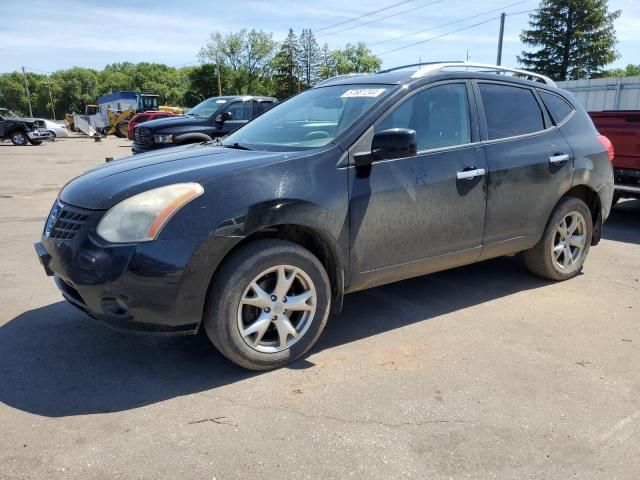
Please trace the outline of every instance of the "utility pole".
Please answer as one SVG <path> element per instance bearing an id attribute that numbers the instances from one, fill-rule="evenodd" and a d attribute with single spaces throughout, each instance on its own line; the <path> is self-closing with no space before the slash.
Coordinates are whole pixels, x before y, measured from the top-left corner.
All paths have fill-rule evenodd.
<path id="1" fill-rule="evenodd" d="M 29 87 L 27 78 L 24 66 L 22 66 L 23 78 L 24 78 L 25 86 L 27 97 L 30 117 L 33 118 L 32 108 L 31 103 Z"/>
<path id="2" fill-rule="evenodd" d="M 499 34 L 498 45 L 497 60 L 496 64 L 499 66 L 501 65 L 502 55 L 503 42 L 504 30 L 504 26 L 506 14 L 503 12 L 502 14 L 501 12 Z"/>
<path id="3" fill-rule="evenodd" d="M 220 57 L 216 56 L 217 68 L 217 80 L 218 96 L 220 96 L 222 95 L 221 88 L 221 82 L 220 63 L 219 58 Z"/>
<path id="4" fill-rule="evenodd" d="M 49 81 L 47 84 L 49 92 L 50 101 L 52 112 L 54 122 L 56 120 L 55 116 L 55 112 L 53 99 L 52 95 L 51 84 Z"/>

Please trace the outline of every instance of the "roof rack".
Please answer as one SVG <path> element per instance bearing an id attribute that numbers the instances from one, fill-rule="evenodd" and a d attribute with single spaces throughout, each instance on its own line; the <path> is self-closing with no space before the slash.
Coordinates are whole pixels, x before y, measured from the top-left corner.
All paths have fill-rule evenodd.
<path id="1" fill-rule="evenodd" d="M 458 63 L 465 63 L 462 61 L 439 61 L 437 62 L 424 62 L 404 65 L 395 67 L 376 72 L 379 74 L 387 73 L 408 68 L 415 67 L 419 68 L 434 65 L 439 65 L 445 63 L 449 64 Z"/>
<path id="2" fill-rule="evenodd" d="M 465 62 L 438 62 L 436 63 L 431 63 L 420 68 L 412 75 L 412 78 L 418 78 L 433 74 L 449 68 L 479 69 L 480 72 L 487 73 L 512 73 L 536 81 L 540 81 L 548 85 L 556 86 L 555 82 L 548 77 L 544 75 L 533 72 L 507 67 L 488 64 Z"/>

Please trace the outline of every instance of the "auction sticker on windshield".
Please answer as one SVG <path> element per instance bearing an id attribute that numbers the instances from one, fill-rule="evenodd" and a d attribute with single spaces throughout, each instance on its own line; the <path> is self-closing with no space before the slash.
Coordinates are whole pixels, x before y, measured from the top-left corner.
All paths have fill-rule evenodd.
<path id="1" fill-rule="evenodd" d="M 352 89 L 345 92 L 341 95 L 342 98 L 357 97 L 376 97 L 383 93 L 387 89 L 381 88 L 379 89 Z"/>

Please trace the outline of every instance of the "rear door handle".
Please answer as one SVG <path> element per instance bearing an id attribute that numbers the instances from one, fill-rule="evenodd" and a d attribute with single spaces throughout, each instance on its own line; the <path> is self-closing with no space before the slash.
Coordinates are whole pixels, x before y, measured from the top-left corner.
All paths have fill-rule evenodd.
<path id="1" fill-rule="evenodd" d="M 549 157 L 549 162 L 553 164 L 565 162 L 569 160 L 569 155 L 567 154 L 556 154 Z"/>
<path id="2" fill-rule="evenodd" d="M 480 169 L 464 170 L 466 171 L 457 172 L 456 176 L 458 180 L 470 180 L 477 177 L 484 176 L 486 172 L 484 168 L 478 168 Z"/>

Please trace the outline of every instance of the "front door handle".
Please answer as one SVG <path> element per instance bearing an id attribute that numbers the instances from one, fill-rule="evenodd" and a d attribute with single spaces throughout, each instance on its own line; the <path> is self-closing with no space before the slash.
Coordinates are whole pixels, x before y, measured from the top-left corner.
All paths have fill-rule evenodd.
<path id="1" fill-rule="evenodd" d="M 480 168 L 478 169 L 466 170 L 459 172 L 455 173 L 458 180 L 470 180 L 477 177 L 484 176 L 486 172 L 484 168 Z"/>
<path id="2" fill-rule="evenodd" d="M 565 162 L 569 160 L 569 155 L 567 154 L 555 154 L 549 157 L 549 162 L 553 164 Z"/>

